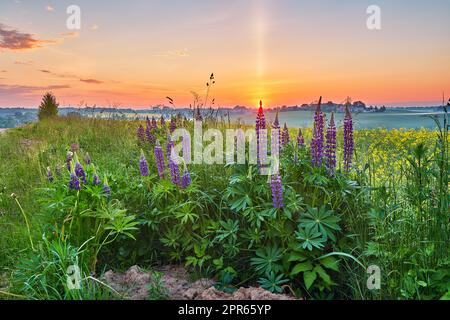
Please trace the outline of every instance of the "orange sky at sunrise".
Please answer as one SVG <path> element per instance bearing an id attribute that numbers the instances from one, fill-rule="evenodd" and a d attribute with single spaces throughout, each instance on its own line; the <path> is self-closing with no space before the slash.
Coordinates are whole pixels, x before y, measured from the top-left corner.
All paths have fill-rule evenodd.
<path id="1" fill-rule="evenodd" d="M 82 13 L 80 30 L 73 31 L 66 28 L 67 8 L 74 1 L 33 1 L 5 0 L 0 3 L 0 106 L 36 107 L 45 91 L 53 91 L 62 106 L 77 106 L 82 102 L 98 106 L 145 107 L 167 103 L 166 96 L 173 97 L 176 106 L 189 106 L 193 99 L 192 90 L 203 98 L 209 75 L 213 72 L 217 83 L 211 88 L 211 98 L 215 98 L 216 106 L 226 107 L 238 105 L 255 106 L 261 98 L 267 106 L 293 105 L 312 102 L 322 95 L 325 101 L 341 102 L 348 96 L 370 104 L 396 106 L 409 105 L 438 105 L 441 101 L 443 92 L 450 93 L 450 36 L 449 1 L 436 1 L 432 4 L 418 1 L 377 1 L 381 9 L 382 29 L 375 31 L 366 27 L 368 1 L 233 0 L 229 1 L 142 1 L 77 1 Z"/>

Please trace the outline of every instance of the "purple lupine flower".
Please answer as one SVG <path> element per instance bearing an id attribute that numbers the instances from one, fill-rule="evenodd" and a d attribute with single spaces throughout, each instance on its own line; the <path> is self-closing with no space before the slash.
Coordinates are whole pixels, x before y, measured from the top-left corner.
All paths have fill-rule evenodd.
<path id="1" fill-rule="evenodd" d="M 84 160 L 87 165 L 90 165 L 92 161 L 91 162 L 91 158 L 89 154 L 87 152 L 84 159 Z"/>
<path id="2" fill-rule="evenodd" d="M 326 137 L 326 145 L 325 149 L 326 163 L 327 172 L 331 175 L 333 175 L 336 167 L 336 127 L 334 121 L 334 115 L 332 112 L 331 116 L 327 130 Z"/>
<path id="3" fill-rule="evenodd" d="M 321 109 L 321 101 L 322 97 L 320 97 L 315 114 L 314 119 L 314 123 L 313 136 L 311 142 L 312 165 L 317 167 L 321 166 L 322 162 L 323 155 L 324 133 L 324 115 Z"/>
<path id="4" fill-rule="evenodd" d="M 172 153 L 172 150 L 175 146 L 175 144 L 170 134 L 168 134 L 167 139 L 166 149 L 166 153 L 167 157 L 170 157 Z"/>
<path id="5" fill-rule="evenodd" d="M 106 179 L 105 182 L 103 186 L 103 193 L 108 197 L 112 196 L 111 195 L 111 190 L 107 181 Z"/>
<path id="6" fill-rule="evenodd" d="M 140 172 L 141 176 L 148 176 L 149 174 L 149 172 L 148 163 L 146 159 L 143 151 L 142 150 L 139 162 Z"/>
<path id="7" fill-rule="evenodd" d="M 258 167 L 260 167 L 261 168 L 263 163 L 265 163 L 266 147 L 267 142 L 266 139 L 266 135 L 263 130 L 266 130 L 266 122 L 262 105 L 262 101 L 260 101 L 260 107 L 258 111 L 256 122 L 257 147 L 257 161 Z"/>
<path id="8" fill-rule="evenodd" d="M 164 177 L 164 172 L 165 168 L 163 151 L 161 146 L 159 142 L 159 140 L 157 140 L 154 150 L 155 159 L 158 172 L 159 175 L 162 180 Z"/>
<path id="9" fill-rule="evenodd" d="M 285 122 L 283 131 L 282 136 L 282 146 L 284 146 L 288 145 L 290 141 L 290 137 L 288 128 L 286 123 Z"/>
<path id="10" fill-rule="evenodd" d="M 79 180 L 77 176 L 74 172 L 71 172 L 70 175 L 69 188 L 73 190 L 79 190 L 81 189 Z"/>
<path id="11" fill-rule="evenodd" d="M 191 179 L 190 174 L 186 166 L 185 165 L 182 177 L 182 188 L 184 189 L 188 187 L 191 183 Z"/>
<path id="12" fill-rule="evenodd" d="M 145 141 L 145 130 L 143 126 L 141 125 L 140 125 L 137 130 L 137 133 L 138 141 L 142 143 Z"/>
<path id="13" fill-rule="evenodd" d="M 301 130 L 300 128 L 298 134 L 297 139 L 297 143 L 299 148 L 301 147 L 305 147 L 305 141 Z"/>
<path id="14" fill-rule="evenodd" d="M 175 119 L 176 118 L 172 117 L 170 122 L 170 126 L 169 127 L 170 133 L 173 133 L 176 129 L 176 124 Z"/>
<path id="15" fill-rule="evenodd" d="M 180 177 L 179 166 L 176 160 L 176 156 L 174 150 L 171 155 L 169 157 L 169 169 L 171 177 L 172 183 L 175 185 L 179 185 L 180 183 Z"/>
<path id="16" fill-rule="evenodd" d="M 352 164 L 352 160 L 354 148 L 353 127 L 353 123 L 351 114 L 349 109 L 347 105 L 345 110 L 344 127 L 344 170 L 348 172 L 350 169 Z"/>
<path id="17" fill-rule="evenodd" d="M 153 135 L 151 126 L 147 126 L 146 131 L 146 137 L 147 141 L 153 144 L 154 142 L 155 144 L 156 139 L 157 138 Z"/>
<path id="18" fill-rule="evenodd" d="M 101 181 L 98 175 L 95 173 L 93 176 L 93 182 L 92 180 L 93 185 L 97 186 L 101 184 Z"/>
<path id="19" fill-rule="evenodd" d="M 273 174 L 271 177 L 271 189 L 272 193 L 273 207 L 277 209 L 279 208 L 283 208 L 284 207 L 283 198 L 282 184 L 280 175 L 277 173 L 278 174 Z"/>
<path id="20" fill-rule="evenodd" d="M 146 117 L 146 127 L 152 129 L 152 125 L 151 121 L 147 115 Z"/>
<path id="21" fill-rule="evenodd" d="M 153 129 L 157 129 L 157 122 L 154 116 L 152 116 L 151 124 Z"/>
<path id="22" fill-rule="evenodd" d="M 73 152 L 69 151 L 68 151 L 66 156 L 66 160 L 67 166 L 68 171 L 71 171 L 71 163 L 73 159 Z"/>
<path id="23" fill-rule="evenodd" d="M 50 167 L 47 167 L 47 179 L 51 184 L 54 180 L 54 178 L 51 170 Z"/>
<path id="24" fill-rule="evenodd" d="M 81 178 L 81 181 L 86 184 L 87 182 L 86 178 L 86 174 L 83 167 L 80 162 L 77 161 L 75 167 L 75 173 L 78 178 Z"/>
<path id="25" fill-rule="evenodd" d="M 166 122 L 164 118 L 165 117 L 161 115 L 160 122 L 162 128 L 164 128 L 166 124 Z"/>

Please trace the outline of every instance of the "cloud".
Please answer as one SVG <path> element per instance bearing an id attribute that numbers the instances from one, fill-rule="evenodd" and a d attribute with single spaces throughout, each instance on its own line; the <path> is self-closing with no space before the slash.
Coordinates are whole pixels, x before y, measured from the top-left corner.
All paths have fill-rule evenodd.
<path id="1" fill-rule="evenodd" d="M 90 29 L 94 31 L 99 29 L 99 26 L 97 24 L 93 24 L 95 25 L 92 25 Z"/>
<path id="2" fill-rule="evenodd" d="M 77 32 L 62 32 L 58 34 L 64 38 L 75 38 L 79 36 L 79 33 Z"/>
<path id="3" fill-rule="evenodd" d="M 157 54 L 154 56 L 161 57 L 188 57 L 189 55 L 188 49 L 183 49 L 181 50 L 175 50 L 167 51 L 166 53 L 162 54 Z"/>
<path id="4" fill-rule="evenodd" d="M 32 65 L 33 63 L 33 61 L 31 60 L 25 61 L 17 60 L 13 62 L 15 63 L 13 64 L 18 65 Z"/>
<path id="5" fill-rule="evenodd" d="M 104 82 L 99 80 L 93 79 L 80 79 L 80 81 L 85 83 L 92 84 L 100 84 Z"/>
<path id="6" fill-rule="evenodd" d="M 38 86 L 15 85 L 8 85 L 0 84 L 0 95 L 5 96 L 27 96 L 31 95 L 40 94 L 44 91 L 67 89 L 71 87 L 67 85 L 60 85 Z"/>
<path id="7" fill-rule="evenodd" d="M 0 49 L 4 49 L 14 51 L 23 51 L 30 50 L 38 48 L 42 48 L 44 45 L 49 44 L 56 43 L 52 40 L 43 40 L 35 39 L 34 35 L 27 33 L 23 33 L 10 27 L 0 23 Z"/>
<path id="8" fill-rule="evenodd" d="M 43 73 L 51 73 L 51 71 L 47 70 L 37 70 Z"/>
<path id="9" fill-rule="evenodd" d="M 54 7 L 50 5 L 47 5 L 46 7 L 46 11 L 51 12 L 55 11 Z"/>

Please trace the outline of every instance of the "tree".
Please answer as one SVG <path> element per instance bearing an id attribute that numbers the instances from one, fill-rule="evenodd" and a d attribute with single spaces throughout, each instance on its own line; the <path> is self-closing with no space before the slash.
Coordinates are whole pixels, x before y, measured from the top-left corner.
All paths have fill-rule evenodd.
<path id="1" fill-rule="evenodd" d="M 58 115 L 58 108 L 59 104 L 56 102 L 56 98 L 55 97 L 51 92 L 47 92 L 44 96 L 41 103 L 39 107 L 38 117 L 39 119 L 40 120 Z"/>

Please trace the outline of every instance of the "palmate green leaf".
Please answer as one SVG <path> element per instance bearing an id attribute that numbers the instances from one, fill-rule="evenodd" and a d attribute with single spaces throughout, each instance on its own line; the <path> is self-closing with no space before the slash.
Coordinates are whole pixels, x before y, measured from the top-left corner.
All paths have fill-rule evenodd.
<path id="1" fill-rule="evenodd" d="M 314 208 L 307 206 L 307 213 L 302 217 L 298 220 L 300 221 L 299 226 L 309 229 L 313 230 L 315 232 L 320 232 L 326 239 L 330 238 L 331 240 L 336 241 L 336 237 L 333 231 L 337 231 L 341 230 L 338 224 L 340 218 L 331 210 L 327 210 L 325 206 L 318 208 Z"/>
<path id="2" fill-rule="evenodd" d="M 251 265 L 253 265 L 258 273 L 263 274 L 267 274 L 271 272 L 277 272 L 281 270 L 281 266 L 278 262 L 282 259 L 282 251 L 278 247 L 274 246 L 272 247 L 265 247 L 267 248 L 257 250 L 256 253 L 257 257 L 251 258 Z"/>
<path id="3" fill-rule="evenodd" d="M 265 278 L 260 278 L 258 281 L 262 288 L 267 290 L 273 293 L 282 293 L 283 291 L 282 285 L 288 282 L 290 280 L 284 279 L 283 278 L 283 274 L 278 275 L 278 277 L 273 271 L 269 273 L 268 273 Z"/>
<path id="4" fill-rule="evenodd" d="M 300 228 L 298 229 L 300 230 L 295 232 L 296 239 L 300 241 L 298 250 L 299 249 L 306 249 L 310 251 L 314 250 L 313 249 L 313 248 L 322 249 L 326 240 L 322 235 L 321 233 L 317 232 L 315 232 L 311 229 L 306 229 Z"/>
<path id="5" fill-rule="evenodd" d="M 304 277 L 304 282 L 307 289 L 308 289 L 312 286 L 315 281 L 317 277 L 317 273 L 314 271 L 307 271 L 303 273 Z"/>

